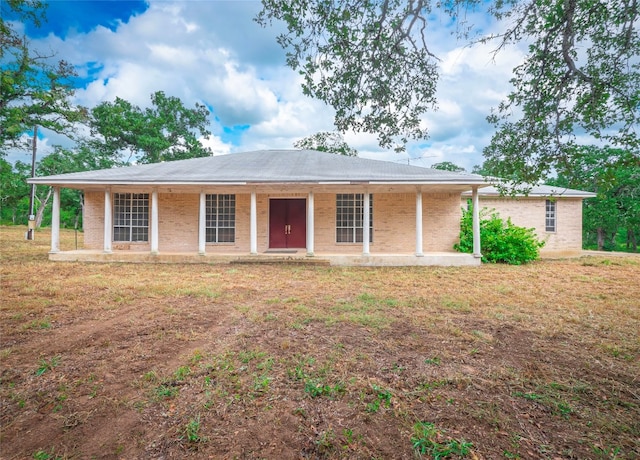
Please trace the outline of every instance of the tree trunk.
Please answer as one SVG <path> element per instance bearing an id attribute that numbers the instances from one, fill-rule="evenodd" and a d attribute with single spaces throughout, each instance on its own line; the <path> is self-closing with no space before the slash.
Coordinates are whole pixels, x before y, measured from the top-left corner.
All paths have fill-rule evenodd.
<path id="1" fill-rule="evenodd" d="M 53 189 L 52 187 L 49 187 L 47 194 L 44 200 L 40 202 L 40 206 L 38 208 L 36 215 L 36 228 L 40 228 L 42 223 L 44 212 L 49 200 L 51 197 Z"/>
<path id="2" fill-rule="evenodd" d="M 603 251 L 604 241 L 604 229 L 598 226 L 597 231 L 597 247 L 599 251 Z"/>
<path id="3" fill-rule="evenodd" d="M 79 219 L 81 215 L 84 216 L 84 197 L 83 192 L 79 194 L 80 205 L 80 209 L 78 213 L 76 215 L 74 223 L 74 227 L 76 230 L 78 229 Z M 84 218 L 83 221 L 84 223 Z"/>
<path id="4" fill-rule="evenodd" d="M 635 233 L 635 229 L 631 228 L 627 228 L 627 235 L 626 248 L 628 252 L 632 247 L 633 252 L 637 252 L 637 241 Z"/>

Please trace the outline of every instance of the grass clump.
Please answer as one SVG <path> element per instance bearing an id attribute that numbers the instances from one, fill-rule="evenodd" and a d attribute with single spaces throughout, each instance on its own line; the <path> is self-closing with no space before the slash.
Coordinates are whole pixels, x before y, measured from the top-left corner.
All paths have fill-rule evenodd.
<path id="1" fill-rule="evenodd" d="M 202 443 L 207 441 L 206 437 L 202 436 L 201 431 L 202 428 L 200 415 L 197 415 L 189 420 L 185 426 L 184 426 L 182 435 L 180 439 L 186 441 L 193 447 L 197 446 L 197 444 Z"/>
<path id="2" fill-rule="evenodd" d="M 366 407 L 366 411 L 370 413 L 377 413 L 381 407 L 389 408 L 391 404 L 392 394 L 391 392 L 377 385 L 372 385 L 372 389 L 374 392 L 375 398 L 372 402 L 368 403 Z"/>
<path id="3" fill-rule="evenodd" d="M 471 451 L 472 444 L 463 440 L 451 439 L 443 441 L 444 437 L 442 431 L 437 429 L 433 423 L 429 422 L 417 422 L 414 426 L 414 435 L 410 438 L 414 449 L 419 455 L 428 455 L 435 460 L 444 459 L 453 456 L 466 457 Z"/>
<path id="4" fill-rule="evenodd" d="M 33 453 L 33 459 L 38 460 L 62 460 L 63 458 L 64 457 L 57 456 L 54 454 L 54 450 L 52 448 L 51 452 L 48 452 L 43 450 L 39 450 Z"/>
<path id="5" fill-rule="evenodd" d="M 305 385 L 304 390 L 311 398 L 315 398 L 321 396 L 326 396 L 330 398 L 334 398 L 344 394 L 346 391 L 346 387 L 343 382 L 339 382 L 332 386 L 322 382 L 322 381 L 310 379 L 305 381 Z"/>
<path id="6" fill-rule="evenodd" d="M 58 367 L 61 357 L 59 356 L 54 356 L 49 360 L 42 358 L 40 359 L 38 368 L 36 371 L 36 376 L 41 376 L 48 371 L 53 370 L 57 365 Z"/>

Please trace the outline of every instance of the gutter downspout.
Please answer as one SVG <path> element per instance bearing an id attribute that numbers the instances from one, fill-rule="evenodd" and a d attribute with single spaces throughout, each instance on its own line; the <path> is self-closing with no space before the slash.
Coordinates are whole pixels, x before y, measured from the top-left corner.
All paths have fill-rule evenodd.
<path id="1" fill-rule="evenodd" d="M 472 204 L 473 214 L 472 219 L 473 241 L 473 256 L 476 258 L 482 258 L 481 250 L 480 227 L 479 206 L 478 187 L 473 185 L 472 190 Z"/>
<path id="2" fill-rule="evenodd" d="M 416 193 L 416 236 L 416 257 L 424 257 L 423 248 L 423 225 L 422 196 L 422 192 L 420 188 Z"/>

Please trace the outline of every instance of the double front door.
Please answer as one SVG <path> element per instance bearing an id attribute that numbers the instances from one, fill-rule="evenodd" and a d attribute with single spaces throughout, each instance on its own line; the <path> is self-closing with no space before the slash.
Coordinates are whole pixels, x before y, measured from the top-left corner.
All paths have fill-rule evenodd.
<path id="1" fill-rule="evenodd" d="M 269 224 L 269 249 L 296 248 L 306 248 L 306 199 L 270 199 Z"/>

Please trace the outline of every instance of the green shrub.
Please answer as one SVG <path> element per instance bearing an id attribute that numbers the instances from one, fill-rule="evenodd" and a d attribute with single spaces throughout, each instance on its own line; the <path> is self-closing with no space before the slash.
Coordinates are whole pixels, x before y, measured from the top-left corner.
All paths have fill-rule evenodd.
<path id="1" fill-rule="evenodd" d="M 503 263 L 518 265 L 539 259 L 539 250 L 545 243 L 538 240 L 533 228 L 525 228 L 514 225 L 510 219 L 504 220 L 500 218 L 499 214 L 483 209 L 480 213 L 480 229 L 482 262 Z M 472 220 L 473 212 L 470 206 L 468 210 L 463 208 L 463 216 L 461 221 L 460 242 L 453 247 L 460 252 L 473 253 L 473 243 Z"/>

